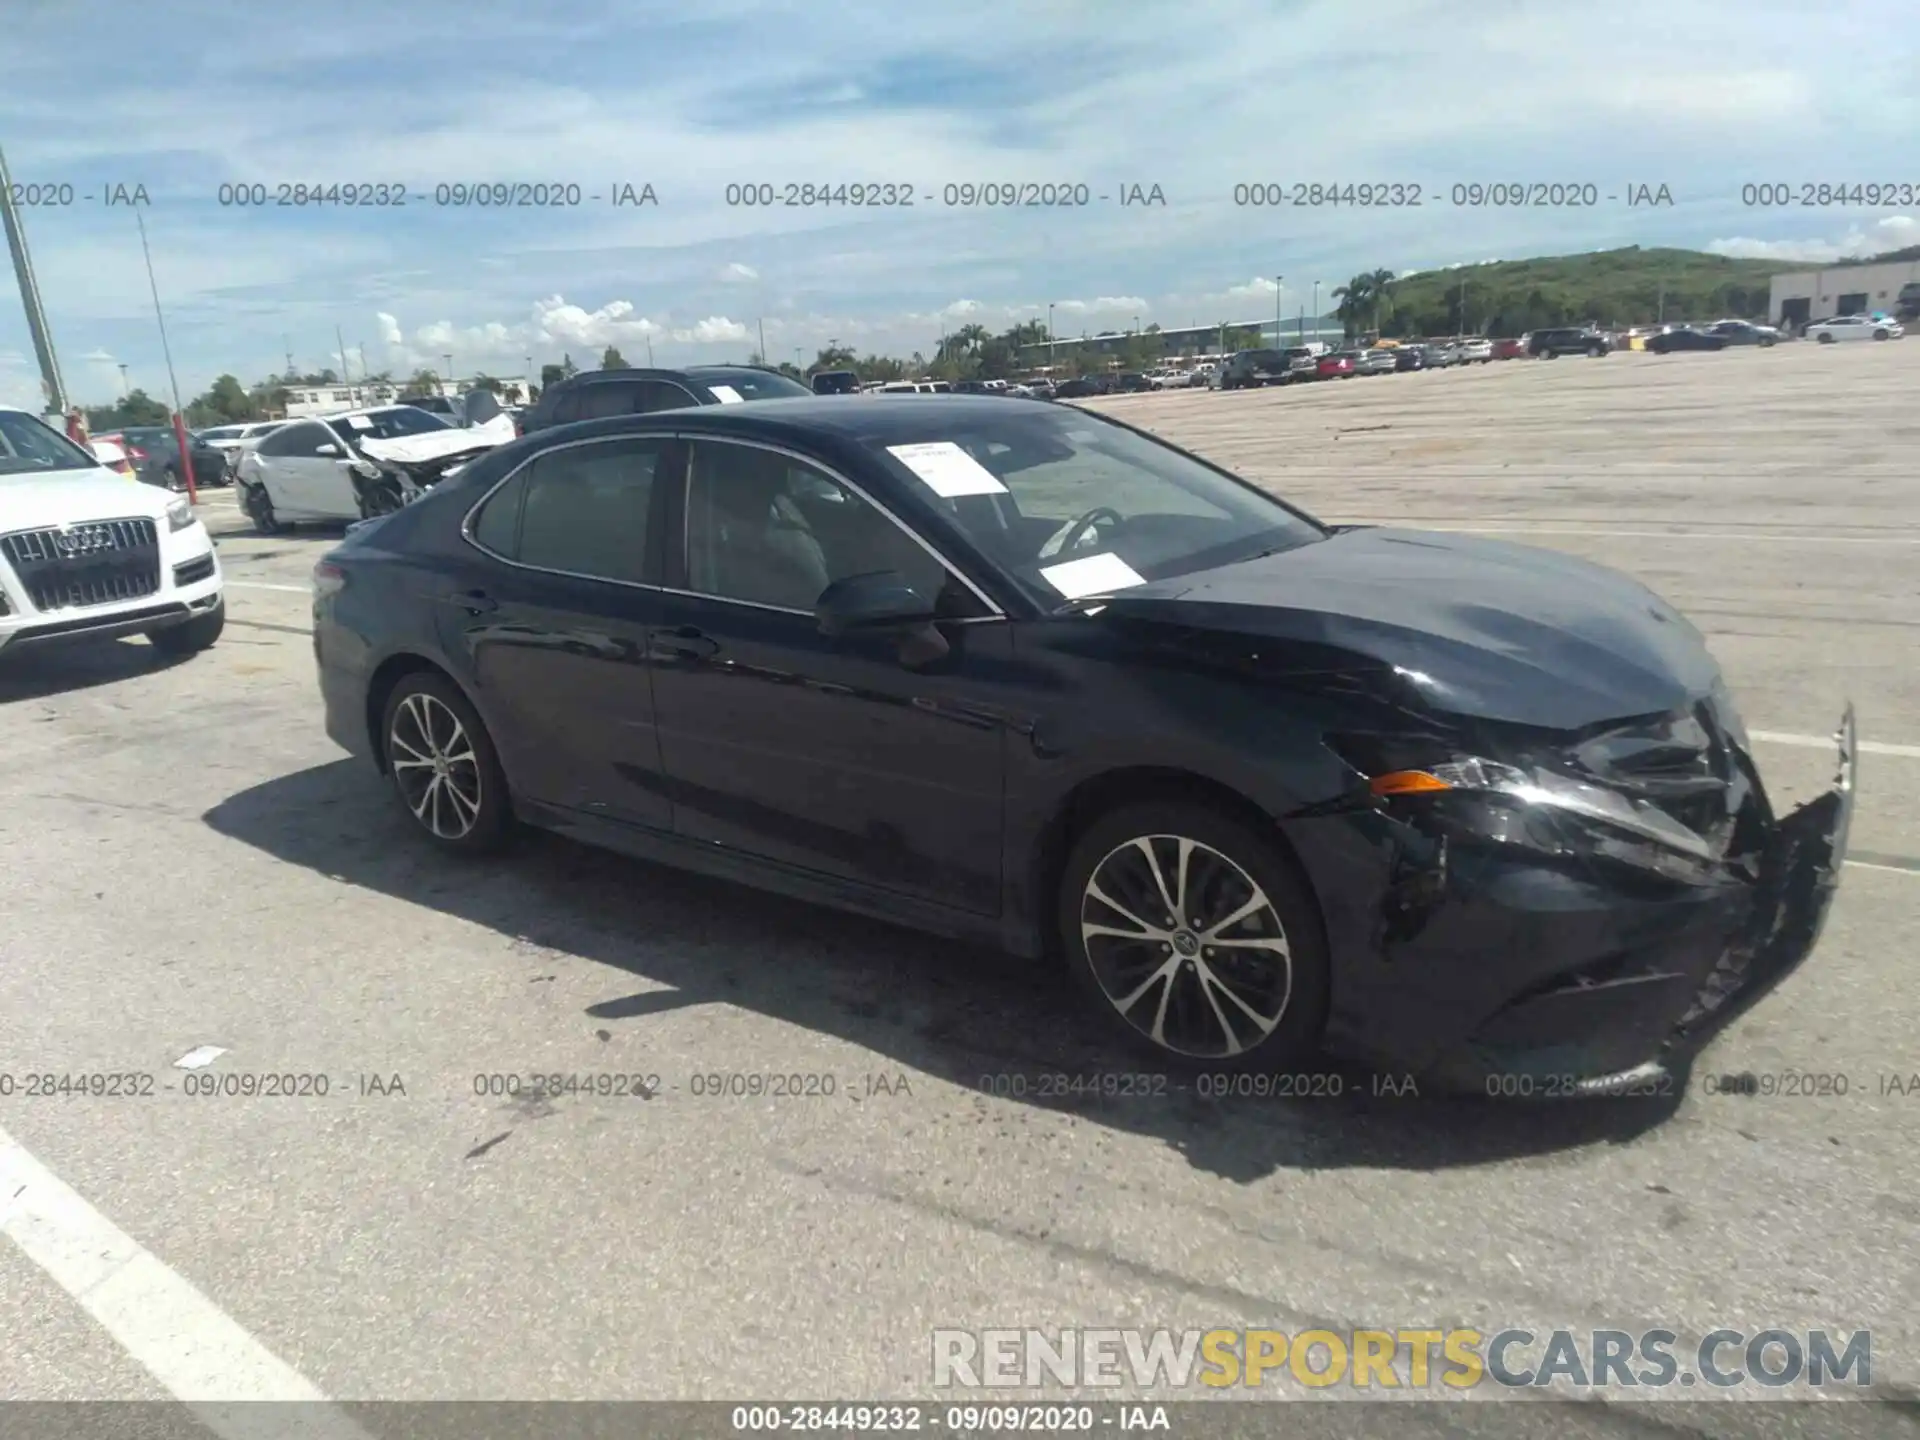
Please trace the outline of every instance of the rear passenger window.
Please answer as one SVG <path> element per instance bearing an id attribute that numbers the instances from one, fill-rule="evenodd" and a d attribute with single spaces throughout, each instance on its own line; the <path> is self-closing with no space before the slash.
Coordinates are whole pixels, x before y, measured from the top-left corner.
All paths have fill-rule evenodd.
<path id="1" fill-rule="evenodd" d="M 601 382 L 587 385 L 583 390 L 583 402 L 580 419 L 597 419 L 635 413 L 639 408 L 639 385 L 634 382 Z"/>
<path id="2" fill-rule="evenodd" d="M 527 471 L 523 468 L 486 500 L 471 527 L 472 539 L 483 548 L 503 558 L 516 559 L 520 515 L 525 489 Z"/>
<path id="3" fill-rule="evenodd" d="M 581 389 L 574 389 L 561 394 L 556 398 L 552 409 L 550 423 L 557 426 L 572 423 L 582 418 L 583 393 Z"/>
<path id="4" fill-rule="evenodd" d="M 528 466 L 516 560 L 525 565 L 607 580 L 639 582 L 644 579 L 648 520 L 656 469 L 668 440 L 617 439 L 567 446 L 540 456 Z"/>

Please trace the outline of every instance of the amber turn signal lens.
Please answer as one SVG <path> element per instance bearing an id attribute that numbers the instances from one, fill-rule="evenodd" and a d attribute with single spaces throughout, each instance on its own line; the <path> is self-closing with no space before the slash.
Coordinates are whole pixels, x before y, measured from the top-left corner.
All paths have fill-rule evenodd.
<path id="1" fill-rule="evenodd" d="M 1389 773 L 1373 777 L 1370 782 L 1370 789 L 1376 796 L 1390 796 L 1441 792 L 1454 788 L 1446 782 L 1424 771 L 1409 770 Z"/>

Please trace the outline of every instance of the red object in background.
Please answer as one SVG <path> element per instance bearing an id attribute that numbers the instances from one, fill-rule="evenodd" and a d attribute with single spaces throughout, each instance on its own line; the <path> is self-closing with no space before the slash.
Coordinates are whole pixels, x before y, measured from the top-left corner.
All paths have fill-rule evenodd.
<path id="1" fill-rule="evenodd" d="M 190 504 L 197 504 L 197 492 L 193 475 L 189 441 L 182 415 L 176 412 L 173 416 L 173 424 L 180 460 L 180 466 Z"/>
<path id="2" fill-rule="evenodd" d="M 1322 377 L 1350 375 L 1354 373 L 1353 361 L 1344 357 L 1336 356 L 1322 356 L 1317 363 L 1317 373 Z"/>

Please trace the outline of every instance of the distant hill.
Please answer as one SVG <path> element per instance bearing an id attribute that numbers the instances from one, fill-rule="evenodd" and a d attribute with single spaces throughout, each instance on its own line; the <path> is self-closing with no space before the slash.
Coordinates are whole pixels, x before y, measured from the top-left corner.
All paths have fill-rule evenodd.
<path id="1" fill-rule="evenodd" d="M 1517 336 L 1536 328 L 1592 322 L 1616 328 L 1665 320 L 1711 320 L 1726 317 L 1763 318 L 1768 310 L 1771 277 L 1790 268 L 1772 260 L 1736 259 L 1692 250 L 1633 246 L 1609 251 L 1491 263 L 1413 274 L 1392 284 L 1382 318 L 1382 332 L 1395 337 L 1479 332 L 1495 336 Z M 1461 282 L 1465 282 L 1464 325 L 1461 307 Z"/>

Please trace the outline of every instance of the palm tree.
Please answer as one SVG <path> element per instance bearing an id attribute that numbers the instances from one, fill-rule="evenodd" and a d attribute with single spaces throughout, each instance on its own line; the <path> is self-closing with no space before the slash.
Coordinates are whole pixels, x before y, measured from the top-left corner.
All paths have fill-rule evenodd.
<path id="1" fill-rule="evenodd" d="M 1344 285 L 1336 288 L 1331 294 L 1340 302 L 1334 311 L 1342 320 L 1346 333 L 1350 337 L 1360 329 L 1362 318 L 1372 318 L 1374 331 L 1378 332 L 1381 309 L 1395 278 L 1393 272 L 1385 269 L 1375 269 L 1355 276 Z"/>

